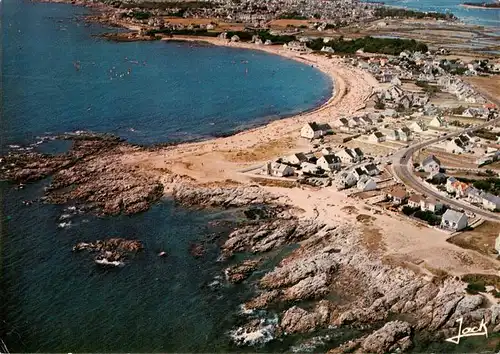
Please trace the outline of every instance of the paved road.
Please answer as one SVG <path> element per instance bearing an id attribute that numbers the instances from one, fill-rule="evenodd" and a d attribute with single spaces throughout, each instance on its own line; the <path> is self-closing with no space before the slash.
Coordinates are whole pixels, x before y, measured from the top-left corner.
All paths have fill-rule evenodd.
<path id="1" fill-rule="evenodd" d="M 413 172 L 412 155 L 420 149 L 451 137 L 455 137 L 466 132 L 472 132 L 494 124 L 500 123 L 500 118 L 489 121 L 478 126 L 469 128 L 442 136 L 413 145 L 394 154 L 392 158 L 393 163 L 392 168 L 395 174 L 404 184 L 418 192 L 442 201 L 444 203 L 477 215 L 485 219 L 500 222 L 500 214 L 491 212 L 457 200 L 445 197 L 425 184 Z M 499 105 L 499 102 L 493 102 Z"/>

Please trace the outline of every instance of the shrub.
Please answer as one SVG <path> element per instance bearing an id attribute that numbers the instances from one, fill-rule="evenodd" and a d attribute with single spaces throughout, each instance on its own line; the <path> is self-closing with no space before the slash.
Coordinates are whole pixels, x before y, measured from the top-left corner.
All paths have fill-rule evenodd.
<path id="1" fill-rule="evenodd" d="M 414 212 L 418 210 L 418 208 L 413 208 L 409 206 L 405 206 L 402 208 L 402 212 L 406 215 L 409 216 L 413 214 Z"/>
<path id="2" fill-rule="evenodd" d="M 466 289 L 467 292 L 471 294 L 477 294 L 478 292 L 482 292 L 486 291 L 485 284 L 485 282 L 481 280 L 477 280 L 479 281 L 469 283 Z"/>

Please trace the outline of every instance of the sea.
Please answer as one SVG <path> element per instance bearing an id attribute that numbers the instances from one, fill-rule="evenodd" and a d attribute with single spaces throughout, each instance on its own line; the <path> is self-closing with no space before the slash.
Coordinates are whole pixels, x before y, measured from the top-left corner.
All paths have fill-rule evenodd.
<path id="1" fill-rule="evenodd" d="M 228 285 L 224 278 L 223 270 L 227 263 L 218 262 L 220 243 L 241 215 L 239 210 L 202 210 L 181 208 L 168 198 L 158 203 L 149 211 L 131 216 L 97 217 L 83 213 L 73 207 L 41 204 L 24 205 L 22 201 L 39 199 L 50 179 L 19 189 L 5 182 L 0 183 L 1 207 L 0 264 L 0 336 L 11 352 L 214 352 L 239 350 L 231 344 L 228 331 L 241 321 L 240 305 L 251 297 L 255 289 L 250 285 Z M 120 30 L 85 22 L 83 16 L 90 13 L 89 9 L 63 4 L 39 3 L 23 0 L 3 0 L 0 4 L 2 34 L 1 57 L 1 148 L 3 152 L 28 144 L 35 144 L 44 136 L 79 130 L 86 130 L 116 134 L 130 142 L 143 145 L 204 139 L 232 133 L 317 107 L 330 98 L 334 83 L 317 69 L 308 65 L 259 51 L 220 47 L 203 44 L 156 41 L 148 42 L 111 42 L 98 37 L 104 32 Z M 72 253 L 72 246 L 81 241 L 93 241 L 110 237 L 118 237 L 141 240 L 146 248 L 121 268 L 104 270 L 96 267 L 89 253 Z M 61 152 L 68 148 L 67 144 L 46 143 L 37 146 L 45 152 Z M 201 243 L 205 249 L 203 257 L 195 258 L 188 252 L 192 243 Z"/>
<path id="2" fill-rule="evenodd" d="M 429 11 L 443 13 L 452 13 L 459 18 L 459 20 L 465 23 L 483 26 L 490 27 L 500 36 L 500 9 L 487 9 L 469 8 L 461 6 L 462 3 L 467 2 L 473 2 L 482 3 L 482 0 L 441 0 L 439 1 L 431 0 L 369 0 L 366 2 L 381 2 L 388 6 L 400 7 L 420 11 Z M 488 2 L 498 1 L 496 0 L 489 0 Z"/>

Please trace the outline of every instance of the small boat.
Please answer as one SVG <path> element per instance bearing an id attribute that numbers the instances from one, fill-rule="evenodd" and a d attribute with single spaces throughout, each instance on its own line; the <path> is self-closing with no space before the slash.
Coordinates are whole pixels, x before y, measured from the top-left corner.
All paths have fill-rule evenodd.
<path id="1" fill-rule="evenodd" d="M 163 257 L 166 256 L 166 252 L 163 251 L 158 254 L 159 257 Z"/>

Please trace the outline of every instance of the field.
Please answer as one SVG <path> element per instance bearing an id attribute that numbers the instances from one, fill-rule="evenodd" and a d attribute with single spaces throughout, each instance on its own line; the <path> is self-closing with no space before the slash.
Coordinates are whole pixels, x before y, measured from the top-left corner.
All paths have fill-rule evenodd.
<path id="1" fill-rule="evenodd" d="M 427 149 L 420 153 L 413 161 L 420 162 L 428 156 L 432 154 L 436 156 L 441 162 L 441 166 L 452 167 L 473 168 L 477 168 L 477 164 L 475 162 L 476 156 L 463 154 L 459 155 L 448 153 L 441 150 Z"/>
<path id="2" fill-rule="evenodd" d="M 463 232 L 455 236 L 450 237 L 447 241 L 458 246 L 463 248 L 475 250 L 483 254 L 490 256 L 494 256 L 493 251 L 495 244 L 495 240 L 500 234 L 500 224 L 488 221 L 487 221 L 472 230 Z"/>
<path id="3" fill-rule="evenodd" d="M 285 27 L 292 26 L 294 27 L 307 26 L 312 22 L 308 20 L 304 20 L 284 19 L 276 19 L 278 20 L 273 20 L 269 22 L 269 23 L 272 28 L 277 27 Z"/>
<path id="4" fill-rule="evenodd" d="M 223 22 L 218 19 L 210 18 L 191 18 L 169 17 L 164 17 L 164 21 L 172 24 L 193 25 L 206 25 L 212 23 L 218 24 L 217 25 L 214 30 L 215 31 L 227 30 L 240 31 L 244 30 L 244 25 L 240 23 L 231 23 Z"/>
<path id="5" fill-rule="evenodd" d="M 500 97 L 500 86 L 498 83 L 499 79 L 498 76 L 492 76 L 490 77 L 468 77 L 464 79 L 468 81 L 480 89 L 484 90 L 488 95 L 496 98 Z"/>

